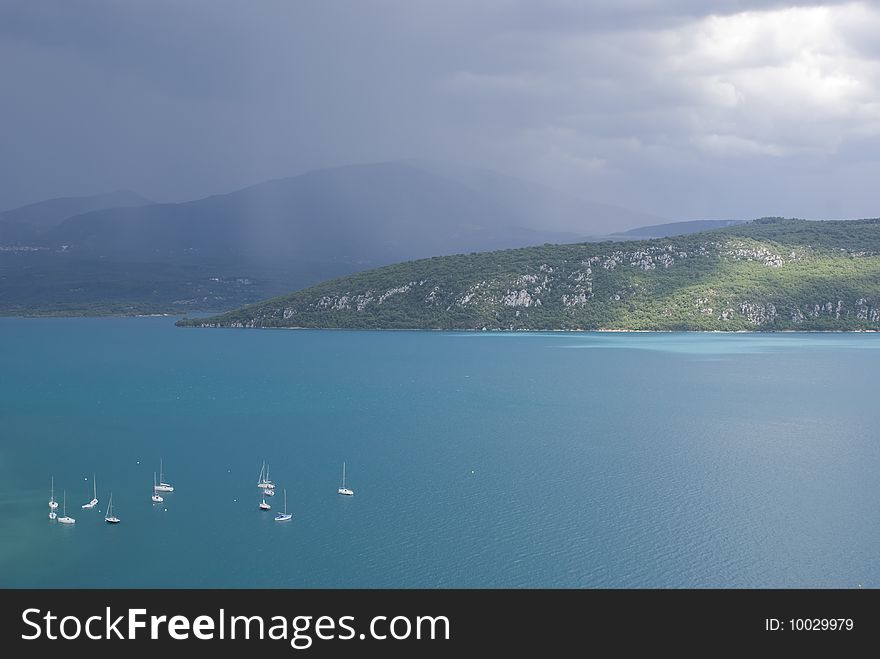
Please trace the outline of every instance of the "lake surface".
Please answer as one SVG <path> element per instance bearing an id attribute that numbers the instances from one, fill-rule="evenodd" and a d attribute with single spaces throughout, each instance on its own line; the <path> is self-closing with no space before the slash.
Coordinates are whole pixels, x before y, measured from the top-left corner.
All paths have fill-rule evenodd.
<path id="1" fill-rule="evenodd" d="M 604 587 L 877 587 L 880 582 L 880 402 L 880 334 L 748 334 L 503 333 L 200 330 L 175 328 L 170 318 L 0 319 L 0 587 Z M 258 511 L 257 478 L 265 458 L 279 488 L 270 513 Z M 59 502 L 65 489 L 75 526 L 63 526 L 46 518 L 51 475 Z M 175 490 L 160 506 L 149 500 L 160 456 Z M 281 488 L 286 486 L 292 522 L 275 523 L 272 515 L 283 505 Z M 106 525 L 102 514 L 111 488 L 120 525 Z M 97 472 L 99 507 L 81 510 L 91 494 L 91 473 Z M 337 496 L 343 460 L 354 497 Z"/>

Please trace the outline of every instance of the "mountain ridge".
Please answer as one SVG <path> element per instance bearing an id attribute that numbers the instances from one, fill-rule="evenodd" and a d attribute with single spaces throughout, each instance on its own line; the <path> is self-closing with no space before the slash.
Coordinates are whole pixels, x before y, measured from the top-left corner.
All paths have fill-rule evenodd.
<path id="1" fill-rule="evenodd" d="M 34 241 L 41 235 L 70 217 L 91 211 L 117 207 L 149 205 L 155 203 L 132 190 L 117 190 L 111 192 L 86 196 L 74 196 L 53 198 L 21 206 L 0 212 L 0 243 L 11 243 L 20 244 Z"/>
<path id="2" fill-rule="evenodd" d="M 687 221 L 667 222 L 637 227 L 626 231 L 609 234 L 605 238 L 616 240 L 632 240 L 668 237 L 711 230 L 746 223 L 748 220 L 685 220 Z"/>
<path id="3" fill-rule="evenodd" d="M 299 251 L 377 263 L 469 250 L 474 251 L 545 242 L 562 237 L 573 239 L 577 235 L 526 227 L 526 219 L 494 205 L 475 191 L 456 182 L 396 163 L 378 163 L 330 168 L 263 182 L 237 190 L 186 202 L 125 209 L 102 209 L 70 217 L 46 235 L 42 243 L 51 246 L 63 243 L 92 251 L 131 253 L 157 252 L 168 255 L 194 249 L 262 262 Z"/>
<path id="4" fill-rule="evenodd" d="M 549 245 L 475 254 L 465 254 L 401 263 L 333 280 L 215 317 L 180 321 L 181 326 L 218 327 L 328 327 L 360 329 L 647 330 L 777 331 L 782 330 L 880 330 L 880 219 L 824 222 L 765 217 L 753 222 L 690 235 L 636 241 Z"/>
<path id="5" fill-rule="evenodd" d="M 525 216 L 540 217 L 551 229 L 581 234 L 585 237 L 599 237 L 633 227 L 670 223 L 668 219 L 656 215 L 611 204 L 599 202 L 575 195 L 544 184 L 522 179 L 484 168 L 457 166 L 446 162 L 414 159 L 402 161 L 415 167 L 456 181 L 489 197 L 495 203 Z M 591 218 L 590 226 L 584 227 L 584 218 Z"/>
<path id="6" fill-rule="evenodd" d="M 335 167 L 267 181 L 236 190 L 185 202 L 98 209 L 73 215 L 22 241 L 0 241 L 0 314 L 38 314 L 169 313 L 190 309 L 224 310 L 360 270 L 421 257 L 581 240 L 593 231 L 590 217 L 583 217 L 583 231 L 569 232 L 548 228 L 550 216 L 531 216 L 498 201 L 497 194 L 484 194 L 471 186 L 408 165 L 392 162 Z M 532 208 L 549 206 L 542 197 Z M 571 209 L 568 198 L 559 206 Z M 555 194 L 541 187 L 541 195 Z"/>

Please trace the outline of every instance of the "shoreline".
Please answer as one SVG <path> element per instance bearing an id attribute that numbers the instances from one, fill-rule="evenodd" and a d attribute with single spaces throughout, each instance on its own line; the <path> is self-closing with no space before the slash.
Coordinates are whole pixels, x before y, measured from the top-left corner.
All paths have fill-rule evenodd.
<path id="1" fill-rule="evenodd" d="M 668 330 L 620 329 L 603 328 L 599 329 L 498 329 L 448 328 L 364 328 L 291 326 L 279 327 L 237 327 L 181 326 L 180 329 L 215 329 L 238 330 L 285 330 L 308 331 L 351 331 L 374 332 L 462 332 L 486 334 L 497 333 L 569 333 L 576 334 L 599 333 L 688 334 L 843 334 L 878 333 L 880 329 L 834 330 L 795 330 L 791 329 L 775 330 L 688 330 L 684 329 Z"/>
<path id="2" fill-rule="evenodd" d="M 209 329 L 331 331 L 417 332 L 453 332 L 489 334 L 494 333 L 544 333 L 577 334 L 599 333 L 616 334 L 636 333 L 645 334 L 857 334 L 864 333 L 871 334 L 880 333 L 880 329 L 825 329 L 821 330 L 799 329 L 712 330 L 698 329 L 637 329 L 615 328 L 573 329 L 549 328 L 484 329 L 466 328 L 361 328 L 328 326 L 322 327 L 289 326 L 279 327 L 236 327 L 180 326 L 181 329 Z M 0 320 L 7 319 L 31 320 L 36 319 L 109 319 L 132 318 L 178 318 L 184 320 L 179 313 L 151 313 L 143 314 L 70 315 L 65 314 L 5 315 L 0 313 Z M 202 312 L 207 315 L 215 312 Z"/>

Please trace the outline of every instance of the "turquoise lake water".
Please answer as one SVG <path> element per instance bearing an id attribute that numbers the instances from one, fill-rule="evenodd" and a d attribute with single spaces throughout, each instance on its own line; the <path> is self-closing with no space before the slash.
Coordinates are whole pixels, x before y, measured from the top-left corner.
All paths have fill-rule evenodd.
<path id="1" fill-rule="evenodd" d="M 855 587 L 880 585 L 880 402 L 880 334 L 599 334 L 200 330 L 175 328 L 170 318 L 0 319 L 0 587 Z M 270 514 L 258 510 L 257 478 L 264 458 L 279 489 Z M 58 500 L 66 489 L 72 528 L 48 520 L 46 503 L 53 474 Z M 159 506 L 150 503 L 152 479 L 162 457 L 175 491 Z M 287 487 L 292 522 L 275 523 L 272 514 L 283 505 L 280 487 Z M 102 514 L 110 489 L 122 524 L 107 526 Z M 100 504 L 94 511 L 79 508 L 91 497 L 91 473 L 96 472 Z M 354 497 L 337 496 L 343 460 Z"/>

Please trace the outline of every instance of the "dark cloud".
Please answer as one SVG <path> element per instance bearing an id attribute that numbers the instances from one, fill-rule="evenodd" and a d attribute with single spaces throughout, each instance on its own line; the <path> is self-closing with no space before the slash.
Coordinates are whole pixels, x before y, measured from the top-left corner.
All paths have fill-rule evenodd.
<path id="1" fill-rule="evenodd" d="M 672 217 L 747 217 L 764 214 L 861 216 L 878 214 L 870 191 L 879 169 L 875 146 L 880 136 L 880 67 L 876 41 L 880 12 L 865 3 L 672 0 L 524 1 L 217 2 L 7 2 L 0 6 L 0 82 L 5 93 L 0 125 L 0 207 L 56 196 L 130 187 L 156 199 L 178 200 L 224 191 L 258 181 L 334 164 L 416 157 L 457 161 L 530 177 L 592 198 Z"/>

